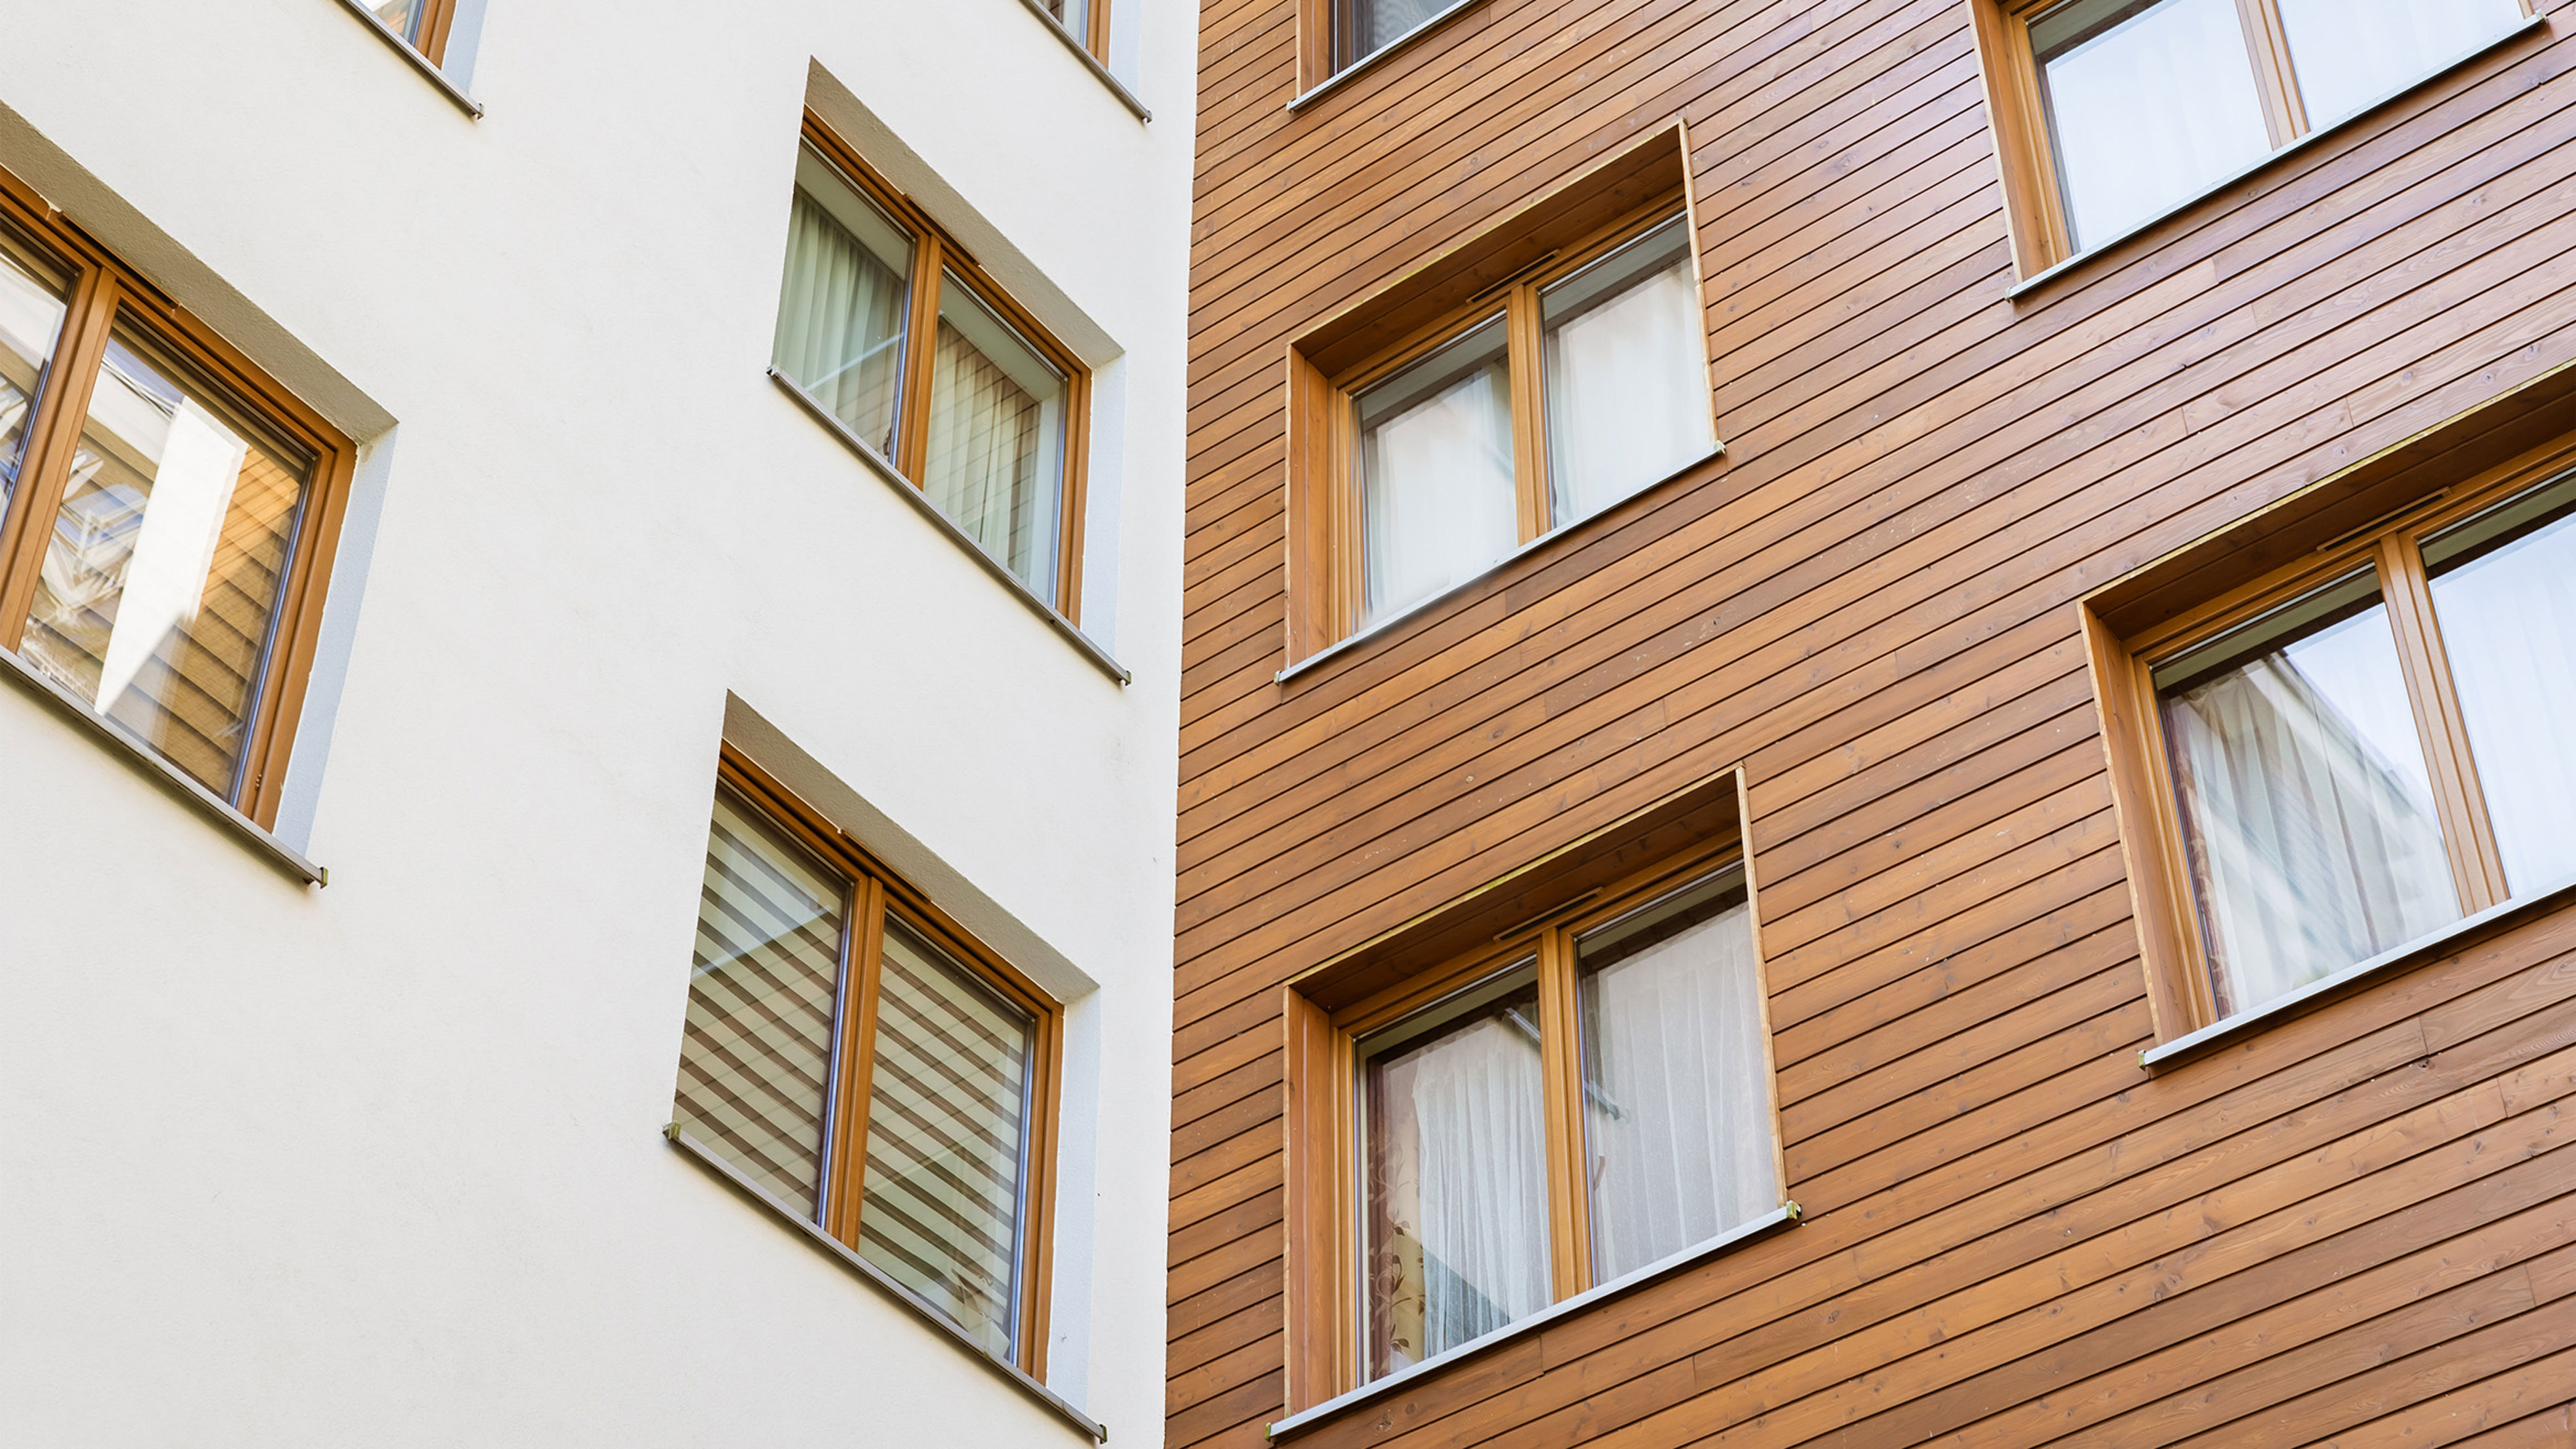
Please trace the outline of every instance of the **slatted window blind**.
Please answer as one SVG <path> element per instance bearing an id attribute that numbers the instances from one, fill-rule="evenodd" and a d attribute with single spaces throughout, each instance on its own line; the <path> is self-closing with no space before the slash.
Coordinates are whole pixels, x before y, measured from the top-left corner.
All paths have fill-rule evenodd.
<path id="1" fill-rule="evenodd" d="M 831 850 L 829 833 L 798 834 L 730 783 L 718 792 L 710 834 L 674 1116 L 679 1132 L 734 1166 L 791 1211 L 835 1236 L 994 1355 L 1018 1363 L 1037 1339 L 1029 1313 L 1032 1224 L 1052 1015 L 1041 1001 L 952 932 L 928 924 L 936 915 L 857 853 Z"/>

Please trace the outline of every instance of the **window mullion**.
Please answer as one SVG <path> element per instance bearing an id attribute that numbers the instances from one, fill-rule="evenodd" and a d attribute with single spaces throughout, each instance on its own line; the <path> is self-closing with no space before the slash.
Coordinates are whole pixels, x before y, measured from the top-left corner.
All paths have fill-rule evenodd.
<path id="1" fill-rule="evenodd" d="M 940 298 L 944 277 L 944 255 L 935 230 L 916 221 L 912 224 L 918 229 L 898 430 L 896 467 L 918 487 L 925 475 Z"/>
<path id="2" fill-rule="evenodd" d="M 122 290 L 106 267 L 90 266 L 73 291 L 54 358 L 41 381 L 15 493 L 4 528 L 0 528 L 0 648 L 18 649 L 52 531 L 53 514 L 61 505 L 97 375 L 122 298 Z"/>
<path id="3" fill-rule="evenodd" d="M 856 1249 L 858 1245 L 872 1080 L 876 1054 L 877 999 L 881 968 L 887 891 L 878 879 L 862 876 L 856 894 L 859 908 L 850 933 L 849 959 L 844 971 L 841 1008 L 843 1026 L 832 1102 L 826 1106 L 833 1115 L 833 1160 L 829 1171 L 825 1231 Z"/>
<path id="4" fill-rule="evenodd" d="M 2476 913 L 2509 898 L 2501 854 L 2478 780 L 2463 714 L 2444 651 L 2419 550 L 2410 539 L 2390 535 L 2378 545 L 2379 570 L 2408 693 L 2426 756 L 2445 842 L 2464 913 Z"/>
<path id="5" fill-rule="evenodd" d="M 1541 361 L 1543 353 L 1541 320 L 1537 283 L 1525 280 L 1511 287 L 1507 308 L 1506 328 L 1515 456 L 1515 478 L 1520 539 L 1524 544 L 1544 535 L 1551 528 Z"/>
<path id="6" fill-rule="evenodd" d="M 2277 150 L 2306 134 L 2309 129 L 2276 0 L 2237 0 L 2272 146 Z"/>
<path id="7" fill-rule="evenodd" d="M 1539 939 L 1538 982 L 1553 1295 L 1559 1301 L 1590 1287 L 1587 1183 L 1582 1167 L 1585 1154 L 1577 1025 L 1578 1007 L 1571 933 L 1562 928 L 1550 928 Z"/>

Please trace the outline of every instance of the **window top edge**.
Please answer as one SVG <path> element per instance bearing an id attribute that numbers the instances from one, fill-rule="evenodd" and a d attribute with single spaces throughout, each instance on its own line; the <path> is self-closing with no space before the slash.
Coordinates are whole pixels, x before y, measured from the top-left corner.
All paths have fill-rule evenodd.
<path id="1" fill-rule="evenodd" d="M 1395 1392 L 1399 1388 L 1448 1371 L 1466 1359 L 1525 1336 L 1612 1299 L 1637 1290 L 1801 1221 L 1804 1210 L 1793 1199 L 1768 1213 L 1707 1240 L 1544 1308 L 1508 1325 L 1265 1426 L 1265 1437 L 1274 1442 Z"/>
<path id="2" fill-rule="evenodd" d="M 750 1200 L 878 1290 L 1015 1389 L 1096 1442 L 1106 1442 L 1107 1428 L 1017 1365 L 990 1352 L 925 1301 L 844 1244 L 805 1219 L 674 1123 L 662 1127 L 664 1139 L 684 1156 Z"/>

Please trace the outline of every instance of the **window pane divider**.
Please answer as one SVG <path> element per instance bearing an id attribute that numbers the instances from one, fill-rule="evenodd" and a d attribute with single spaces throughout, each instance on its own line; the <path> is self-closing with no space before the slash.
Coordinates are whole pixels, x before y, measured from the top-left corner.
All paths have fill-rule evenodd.
<path id="1" fill-rule="evenodd" d="M 897 467 L 774 366 L 767 375 L 797 406 L 852 452 L 927 521 L 947 537 L 1105 675 L 1121 686 L 1132 683 L 1133 675 L 1093 639 L 1030 588 L 979 543 L 945 515 Z"/>
<path id="2" fill-rule="evenodd" d="M 437 63 L 383 21 L 361 0 L 338 0 L 339 4 L 394 50 L 401 58 L 426 79 L 471 120 L 480 120 L 485 112 L 484 106 L 451 80 Z"/>
<path id="3" fill-rule="evenodd" d="M 2472 915 L 2509 899 L 2502 856 L 2484 800 L 2462 710 L 2439 633 L 2428 580 L 2416 541 L 2394 532 L 2381 537 L 2376 552 L 2384 599 L 2390 611 L 2396 647 L 2418 733 L 2424 746 L 2439 819 L 2464 915 Z"/>
<path id="4" fill-rule="evenodd" d="M 1098 1443 L 1107 1440 L 1106 1427 L 1026 1371 L 993 1354 L 920 1297 L 815 1224 L 808 1221 L 724 1160 L 721 1155 L 672 1123 L 662 1128 L 665 1139 L 689 1160 L 799 1234 L 805 1241 L 878 1290 L 1021 1394 Z"/>
<path id="5" fill-rule="evenodd" d="M 123 728 L 53 681 L 11 649 L 0 649 L 0 671 L 68 715 L 70 719 L 128 762 L 168 788 L 302 884 L 320 887 L 328 885 L 329 872 L 129 735 Z"/>

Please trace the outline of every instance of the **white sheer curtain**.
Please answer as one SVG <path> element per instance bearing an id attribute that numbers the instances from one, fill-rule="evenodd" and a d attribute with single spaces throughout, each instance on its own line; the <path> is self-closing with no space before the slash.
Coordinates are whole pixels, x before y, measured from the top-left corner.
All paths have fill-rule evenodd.
<path id="1" fill-rule="evenodd" d="M 932 379 L 928 446 L 921 483 L 928 500 L 1033 590 L 1050 599 L 1054 591 L 1066 381 L 951 276 L 945 284 Z"/>
<path id="2" fill-rule="evenodd" d="M 2565 518 L 2434 578 L 2433 596 L 2488 810 L 2500 845 L 2510 888 L 2519 895 L 2576 874 L 2576 746 L 2571 746 L 2569 721 L 2576 720 L 2576 517 Z"/>
<path id="3" fill-rule="evenodd" d="M 2334 123 L 2424 77 L 2441 62 L 2460 56 L 2524 19 L 2516 0 L 2280 0 L 2280 11 L 2300 89 L 2312 127 Z"/>
<path id="4" fill-rule="evenodd" d="M 2078 249 L 2110 240 L 2264 155 L 2271 147 L 2236 0 L 2170 0 L 2089 36 L 2087 32 L 2124 8 L 2119 0 L 2094 0 L 2055 11 L 2031 27 L 2056 145 L 2063 197 Z"/>
<path id="5" fill-rule="evenodd" d="M 1545 1307 L 1552 1301 L 1541 1072 L 1532 995 L 1517 1004 L 1481 1015 L 1431 1041 L 1373 1063 L 1368 1076 L 1370 1240 L 1366 1276 L 1370 1377 L 1431 1357 Z"/>
<path id="6" fill-rule="evenodd" d="M 1361 397 L 1362 509 L 1365 535 L 1367 623 L 1384 617 L 1476 575 L 1516 547 L 1519 539 L 1508 365 L 1502 355 L 1499 322 L 1464 340 L 1477 357 L 1423 394 L 1425 369 L 1442 370 L 1458 365 L 1456 346 Z"/>
<path id="7" fill-rule="evenodd" d="M 1609 506 L 1709 454 L 1714 444 L 1702 309 L 1688 249 L 1691 241 L 1686 220 L 1676 220 L 1593 272 L 1581 273 L 1548 292 L 1544 305 L 1548 430 L 1555 525 L 1561 527 Z"/>
<path id="8" fill-rule="evenodd" d="M 774 344 L 773 364 L 861 438 L 891 459 L 909 292 L 904 274 L 888 265 L 838 220 L 821 201 L 800 187 L 794 199 L 786 272 Z"/>
<path id="9" fill-rule="evenodd" d="M 2246 1010 L 2457 920 L 2459 908 L 2383 605 L 2166 697 L 2163 714 L 2197 899 L 2224 1015 Z"/>
<path id="10" fill-rule="evenodd" d="M 1582 977 L 1587 1141 L 1595 1280 L 1606 1281 L 1702 1242 L 1781 1205 L 1764 1048 L 1765 1021 L 1748 909 L 1739 902 L 1640 949 L 1633 949 Z"/>

